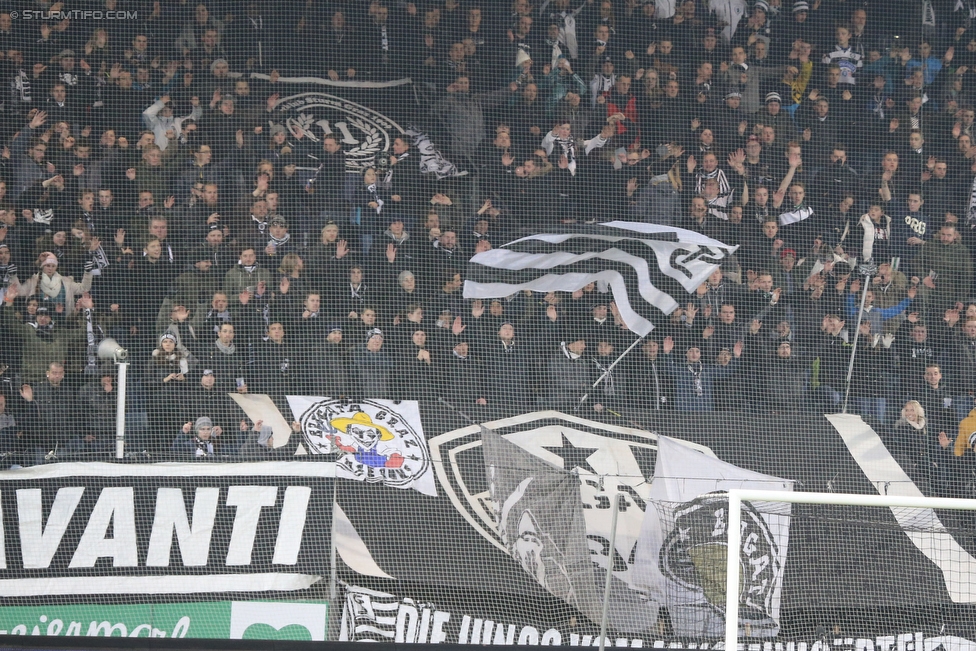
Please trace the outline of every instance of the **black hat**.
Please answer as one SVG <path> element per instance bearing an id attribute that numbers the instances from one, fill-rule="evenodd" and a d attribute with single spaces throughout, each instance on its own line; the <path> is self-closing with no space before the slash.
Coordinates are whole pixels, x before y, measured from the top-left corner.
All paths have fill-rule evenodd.
<path id="1" fill-rule="evenodd" d="M 205 261 L 212 261 L 210 252 L 207 248 L 200 246 L 202 247 L 197 247 L 191 251 L 190 258 L 190 264 L 196 264 Z"/>

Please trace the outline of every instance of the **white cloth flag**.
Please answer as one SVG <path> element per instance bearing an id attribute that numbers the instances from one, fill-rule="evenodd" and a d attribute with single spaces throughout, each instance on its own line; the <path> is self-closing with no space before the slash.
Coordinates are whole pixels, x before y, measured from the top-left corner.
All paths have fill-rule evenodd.
<path id="1" fill-rule="evenodd" d="M 523 290 L 572 292 L 594 282 L 611 289 L 623 322 L 636 334 L 647 335 L 653 328 L 653 321 L 676 310 L 737 249 L 692 231 L 650 224 L 615 221 L 573 232 L 531 235 L 514 241 L 499 248 L 477 254 L 470 261 L 464 287 L 464 298 L 485 299 L 506 297 Z"/>
<path id="2" fill-rule="evenodd" d="M 737 488 L 792 491 L 792 481 L 743 469 L 692 449 L 673 439 L 659 436 L 656 464 L 643 524 L 635 553 L 634 582 L 654 600 L 668 608 L 676 637 L 722 637 L 724 629 L 728 497 L 721 493 Z M 778 635 L 781 590 L 789 535 L 790 504 L 763 503 L 761 512 L 747 504 L 742 505 L 743 543 L 740 553 L 742 567 L 740 599 L 740 628 L 748 624 L 749 635 L 765 637 Z"/>

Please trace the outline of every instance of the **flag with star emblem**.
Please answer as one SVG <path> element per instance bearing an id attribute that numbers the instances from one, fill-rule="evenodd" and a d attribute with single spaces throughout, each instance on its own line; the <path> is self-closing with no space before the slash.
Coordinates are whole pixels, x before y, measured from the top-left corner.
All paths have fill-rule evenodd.
<path id="1" fill-rule="evenodd" d="M 463 296 L 468 299 L 502 298 L 526 289 L 543 293 L 555 291 L 572 292 L 596 282 L 602 291 L 611 290 L 622 320 L 634 332 L 645 337 L 654 327 L 654 323 L 689 301 L 696 290 L 737 248 L 688 230 L 634 222 L 615 221 L 583 228 L 575 227 L 574 232 L 534 234 L 473 256 L 469 262 Z"/>
<path id="2" fill-rule="evenodd" d="M 482 427 L 483 452 L 488 488 L 495 511 L 494 516 L 498 531 L 507 550 L 523 569 L 552 594 L 579 610 L 594 622 L 600 622 L 601 597 L 587 545 L 586 526 L 583 515 L 579 478 L 574 468 L 587 465 L 586 458 L 596 450 L 567 446 L 555 448 L 565 461 L 563 470 L 504 439 L 500 434 Z"/>

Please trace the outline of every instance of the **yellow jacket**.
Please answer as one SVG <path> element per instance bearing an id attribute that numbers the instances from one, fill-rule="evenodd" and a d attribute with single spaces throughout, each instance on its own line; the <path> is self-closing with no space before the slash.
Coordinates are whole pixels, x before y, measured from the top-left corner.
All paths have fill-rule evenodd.
<path id="1" fill-rule="evenodd" d="M 959 426 L 958 435 L 954 445 L 954 455 L 958 457 L 963 456 L 969 447 L 969 439 L 972 434 L 976 432 L 976 408 L 974 408 L 965 419 L 962 420 Z"/>

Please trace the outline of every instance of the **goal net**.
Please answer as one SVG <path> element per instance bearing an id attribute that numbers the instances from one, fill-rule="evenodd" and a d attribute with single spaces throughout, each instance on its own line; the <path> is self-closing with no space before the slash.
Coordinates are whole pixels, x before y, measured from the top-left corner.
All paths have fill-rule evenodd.
<path id="1" fill-rule="evenodd" d="M 727 548 L 740 550 L 723 558 L 725 566 L 711 581 L 725 580 L 725 648 L 756 634 L 757 615 L 782 606 L 778 593 L 764 599 L 764 569 L 777 561 L 777 546 L 769 544 L 776 529 L 768 524 L 786 519 L 794 546 L 784 567 L 779 568 L 788 583 L 805 586 L 824 595 L 815 606 L 803 604 L 802 596 L 779 612 L 782 635 L 803 629 L 821 636 L 824 643 L 837 639 L 856 640 L 855 648 L 915 644 L 917 638 L 947 636 L 954 638 L 927 642 L 926 648 L 942 645 L 956 647 L 971 628 L 971 615 L 966 608 L 954 608 L 948 603 L 971 603 L 975 568 L 969 552 L 976 515 L 976 501 L 963 499 L 733 490 L 721 502 L 729 508 Z M 859 579 L 865 566 L 870 567 L 868 582 L 888 588 L 876 591 Z M 838 553 L 839 547 L 830 542 L 839 538 L 851 541 L 847 553 Z M 911 545 L 898 544 L 907 537 Z M 825 583 L 830 590 L 817 591 Z"/>

